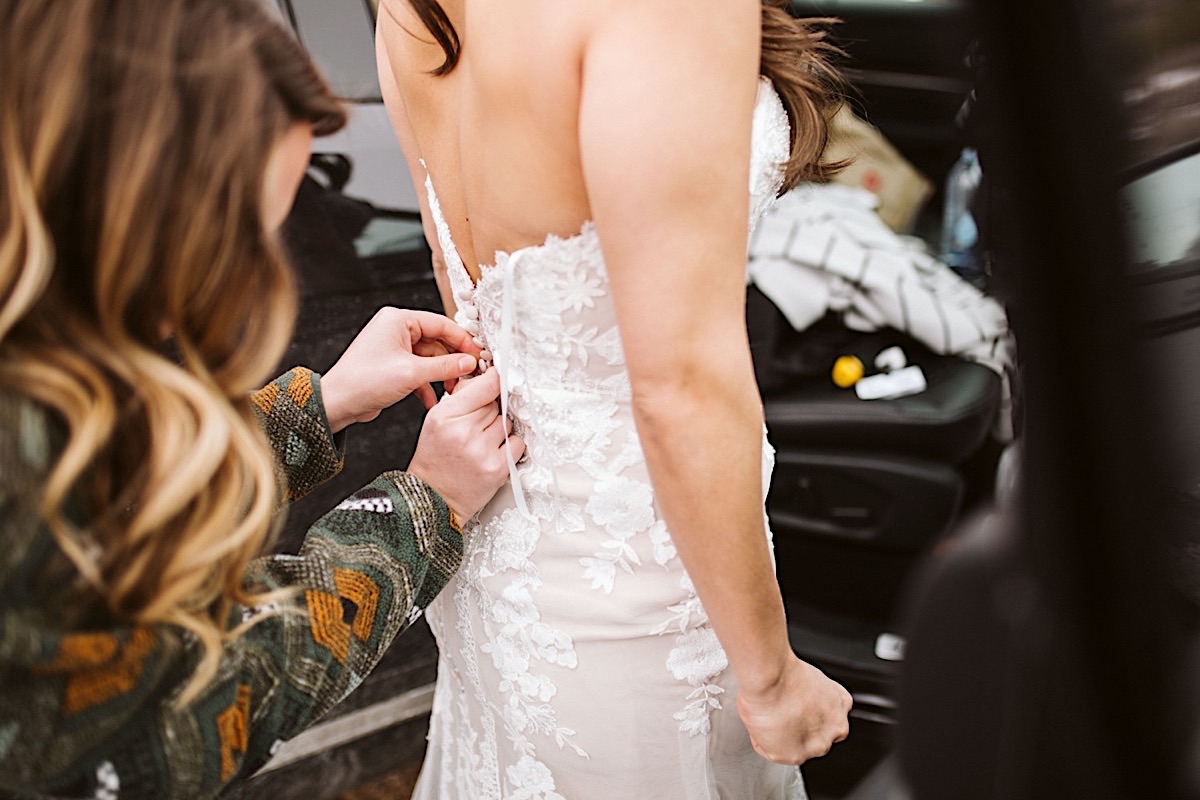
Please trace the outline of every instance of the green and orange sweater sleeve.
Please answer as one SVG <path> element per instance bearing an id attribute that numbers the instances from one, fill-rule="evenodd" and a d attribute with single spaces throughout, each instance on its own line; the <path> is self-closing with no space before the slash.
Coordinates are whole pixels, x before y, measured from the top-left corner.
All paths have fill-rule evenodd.
<path id="1" fill-rule="evenodd" d="M 306 368 L 296 367 L 251 395 L 252 406 L 276 456 L 287 500 L 294 500 L 304 496 L 318 485 L 336 475 L 342 469 L 344 433 L 333 435 L 324 411 L 319 375 Z"/>
<path id="2" fill-rule="evenodd" d="M 310 529 L 299 554 L 264 557 L 250 565 L 246 580 L 257 587 L 292 589 L 295 599 L 281 607 L 238 609 L 229 624 L 255 623 L 225 645 L 218 675 L 194 703 L 180 710 L 173 702 L 197 662 L 196 647 L 181 630 L 168 626 L 136 626 L 113 619 L 83 628 L 68 627 L 43 576 L 61 569 L 63 558 L 37 512 L 40 485 L 52 459 L 45 412 L 25 401 L 0 396 L 0 514 L 4 546 L 0 548 L 0 797 L 110 797 L 122 800 L 213 797 L 266 762 L 280 744 L 309 726 L 360 683 L 396 636 L 417 618 L 459 567 L 462 536 L 443 500 L 429 486 L 402 472 L 385 473 L 324 516 Z M 337 471 L 341 457 L 320 407 L 319 378 L 304 370 L 293 370 L 254 396 L 267 433 L 279 456 L 290 496 L 297 496 Z"/>

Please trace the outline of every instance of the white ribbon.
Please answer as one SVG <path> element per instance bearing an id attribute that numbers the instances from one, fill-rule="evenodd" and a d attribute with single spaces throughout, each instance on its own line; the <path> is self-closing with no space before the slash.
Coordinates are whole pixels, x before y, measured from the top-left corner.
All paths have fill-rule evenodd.
<path id="1" fill-rule="evenodd" d="M 501 390 L 500 394 L 501 414 L 508 419 L 508 398 L 511 386 L 511 379 L 508 368 L 508 355 L 512 352 L 513 288 L 514 274 L 518 259 L 526 251 L 519 251 L 510 257 L 504 267 L 501 303 L 501 322 L 499 340 L 492 350 L 494 367 L 499 371 Z M 535 519 L 529 509 L 525 498 L 520 476 L 513 453 L 506 422 L 505 443 L 507 460 L 514 499 L 518 511 L 528 520 Z"/>

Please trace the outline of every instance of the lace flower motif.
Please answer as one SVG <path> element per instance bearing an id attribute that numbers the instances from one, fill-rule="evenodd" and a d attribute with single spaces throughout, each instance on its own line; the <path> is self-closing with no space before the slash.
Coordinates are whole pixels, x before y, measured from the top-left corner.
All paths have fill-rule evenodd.
<path id="1" fill-rule="evenodd" d="M 649 484 L 617 475 L 609 475 L 598 482 L 585 510 L 611 537 L 601 544 L 605 549 L 590 557 L 584 557 L 579 560 L 584 569 L 583 577 L 591 582 L 591 588 L 612 593 L 618 568 L 631 575 L 635 565 L 641 566 L 641 559 L 631 543 L 635 536 L 651 528 L 656 521 L 653 503 L 653 493 Z"/>
<path id="2" fill-rule="evenodd" d="M 563 796 L 557 793 L 553 775 L 547 767 L 530 756 L 523 756 L 517 763 L 507 768 L 506 773 L 511 790 L 506 796 L 514 800 L 566 800 Z"/>
<path id="3" fill-rule="evenodd" d="M 688 697 L 688 702 L 683 710 L 673 715 L 680 723 L 681 732 L 691 735 L 706 735 L 711 731 L 710 711 L 722 708 L 718 697 L 725 692 L 723 688 L 710 681 L 728 667 L 728 660 L 714 632 L 710 627 L 701 627 L 690 630 L 676 639 L 676 644 L 668 657 L 667 666 L 677 680 L 685 680 L 694 688 Z"/>
<path id="4" fill-rule="evenodd" d="M 650 528 L 649 535 L 652 544 L 655 563 L 666 568 L 677 556 L 677 552 L 664 521 L 659 520 Z"/>
<path id="5" fill-rule="evenodd" d="M 676 680 L 684 680 L 693 685 L 700 685 L 728 666 L 726 655 L 721 648 L 714 631 L 709 626 L 693 629 L 678 637 L 667 661 L 667 666 Z"/>
<path id="6" fill-rule="evenodd" d="M 679 584 L 688 594 L 686 601 L 670 606 L 671 615 L 650 632 L 658 635 L 677 632 L 674 645 L 667 658 L 667 668 L 677 680 L 685 681 L 693 687 L 683 710 L 673 715 L 680 723 L 681 732 L 694 736 L 707 734 L 711 730 L 709 711 L 722 708 L 718 697 L 725 691 L 712 681 L 728 667 L 727 657 L 708 621 L 706 614 L 689 576 L 684 573 Z"/>
<path id="7" fill-rule="evenodd" d="M 562 276 L 562 280 L 558 284 L 560 305 L 577 313 L 581 312 L 585 307 L 590 308 L 594 307 L 596 299 L 604 296 L 605 290 L 603 276 L 590 272 L 579 274 L 572 274 L 568 276 Z"/>
<path id="8" fill-rule="evenodd" d="M 655 522 L 652 490 L 649 484 L 617 475 L 606 477 L 596 484 L 594 492 L 585 509 L 595 522 L 605 528 L 613 537 L 624 540 L 650 528 Z"/>

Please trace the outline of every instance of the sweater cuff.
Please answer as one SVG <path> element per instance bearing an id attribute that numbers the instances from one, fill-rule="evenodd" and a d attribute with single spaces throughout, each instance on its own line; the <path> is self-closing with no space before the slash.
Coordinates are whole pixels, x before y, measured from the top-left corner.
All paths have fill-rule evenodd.
<path id="1" fill-rule="evenodd" d="M 252 395 L 252 403 L 274 452 L 287 488 L 287 500 L 293 500 L 305 495 L 316 486 L 337 474 L 342 468 L 344 457 L 344 435 L 333 435 L 324 408 L 318 375 L 307 368 L 297 366 Z"/>
<path id="2" fill-rule="evenodd" d="M 319 420 L 323 430 L 332 445 L 338 466 L 336 471 L 339 471 L 344 463 L 347 429 L 334 433 L 327 415 L 324 403 L 321 382 L 321 375 L 314 371 L 309 371 L 310 378 L 313 390 L 313 400 L 316 406 L 313 412 Z"/>

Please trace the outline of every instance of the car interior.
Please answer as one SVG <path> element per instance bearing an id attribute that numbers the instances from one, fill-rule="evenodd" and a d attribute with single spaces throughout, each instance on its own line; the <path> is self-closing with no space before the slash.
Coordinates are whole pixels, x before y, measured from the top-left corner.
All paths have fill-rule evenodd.
<path id="1" fill-rule="evenodd" d="M 852 331 L 835 314 L 797 332 L 765 295 L 750 288 L 747 319 L 777 467 L 767 500 L 793 648 L 852 691 L 852 737 L 803 769 L 813 800 L 1024 797 L 1200 797 L 1200 771 L 1194 765 L 1196 691 L 1187 680 L 1200 610 L 1200 395 L 1200 122 L 1200 17 L 1192 0 L 790 0 L 794 14 L 838 19 L 832 30 L 851 86 L 847 104 L 927 185 L 901 233 L 937 253 L 948 176 L 965 148 L 977 149 L 984 179 L 973 203 L 984 267 L 972 280 L 1005 305 L 1016 337 L 1019 367 L 1010 401 L 994 369 L 934 350 L 899 330 Z M 300 274 L 303 303 L 298 333 L 286 360 L 324 368 L 382 302 L 437 309 L 416 202 L 379 97 L 371 43 L 375 6 L 368 0 L 272 0 L 353 109 L 348 129 L 315 145 L 313 163 L 285 234 Z M 359 713 L 401 695 L 413 702 L 327 752 L 294 760 L 251 783 L 246 796 L 320 776 L 330 798 L 402 759 L 419 762 L 423 745 L 421 692 L 432 679 L 434 655 L 427 631 L 406 633 L 404 664 L 387 660 L 340 714 Z M 832 382 L 829 370 L 840 355 L 867 363 L 894 345 L 922 370 L 928 387 L 908 396 L 865 401 Z M 379 466 L 361 436 L 344 475 L 292 509 L 282 546 Z M 402 403 L 374 424 L 412 452 L 420 408 Z M 1011 403 L 1017 436 L 1009 443 L 993 436 L 994 421 Z"/>

